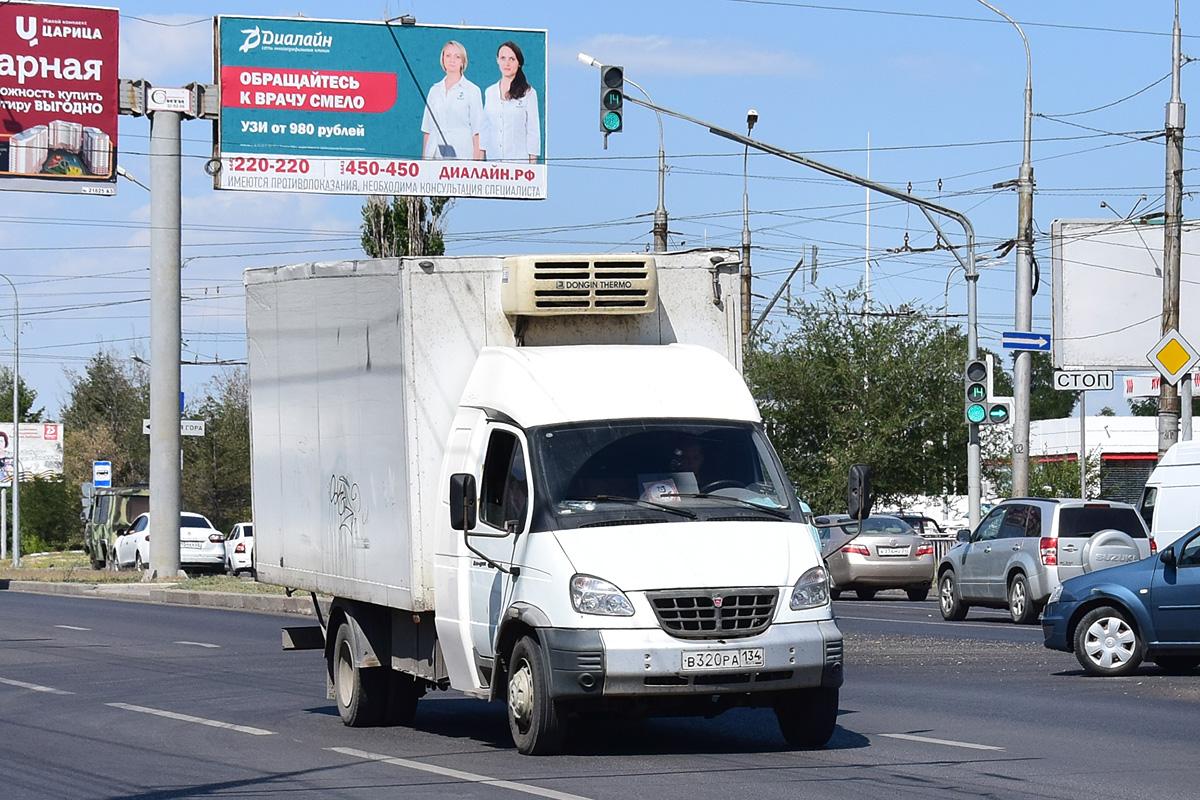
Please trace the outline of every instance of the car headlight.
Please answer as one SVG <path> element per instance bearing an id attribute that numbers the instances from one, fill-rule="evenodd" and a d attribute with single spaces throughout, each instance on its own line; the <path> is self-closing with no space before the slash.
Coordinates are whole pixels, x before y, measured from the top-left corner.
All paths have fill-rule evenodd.
<path id="1" fill-rule="evenodd" d="M 1055 603 L 1059 601 L 1061 597 L 1063 592 L 1063 588 L 1061 584 L 1055 587 L 1051 594 L 1049 598 L 1048 603 L 1049 604 Z"/>
<path id="2" fill-rule="evenodd" d="M 585 614 L 608 616 L 632 616 L 634 612 L 633 605 L 620 589 L 610 582 L 589 575 L 575 575 L 571 581 L 571 602 L 576 611 Z"/>
<path id="3" fill-rule="evenodd" d="M 792 591 L 789 606 L 792 611 L 818 607 L 830 603 L 828 574 L 824 567 L 818 566 L 810 569 L 804 573 L 795 585 Z"/>

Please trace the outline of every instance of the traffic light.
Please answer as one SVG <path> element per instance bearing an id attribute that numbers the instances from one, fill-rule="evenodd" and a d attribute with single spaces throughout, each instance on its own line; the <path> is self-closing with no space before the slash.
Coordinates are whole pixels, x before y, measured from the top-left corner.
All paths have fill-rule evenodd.
<path id="1" fill-rule="evenodd" d="M 605 65 L 600 67 L 601 83 L 601 93 L 600 124 L 601 131 L 607 134 L 622 131 L 623 127 L 623 104 L 624 88 L 623 67 Z"/>
<path id="2" fill-rule="evenodd" d="M 984 425 L 1004 424 L 1011 421 L 1012 397 L 995 397 L 993 390 L 993 369 L 992 356 L 988 354 L 981 358 L 969 360 L 964 371 L 965 385 L 965 416 L 968 423 Z"/>

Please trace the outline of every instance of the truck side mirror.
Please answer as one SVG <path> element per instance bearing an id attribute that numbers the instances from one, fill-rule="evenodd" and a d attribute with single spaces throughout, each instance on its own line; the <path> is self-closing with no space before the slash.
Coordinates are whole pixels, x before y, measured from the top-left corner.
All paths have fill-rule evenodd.
<path id="1" fill-rule="evenodd" d="M 451 527 L 456 530 L 467 531 L 475 527 L 477 520 L 477 500 L 476 483 L 474 475 L 466 473 L 459 473 L 451 475 L 449 493 L 450 517 Z"/>
<path id="2" fill-rule="evenodd" d="M 869 518 L 872 502 L 871 471 L 869 465 L 863 464 L 855 464 L 850 467 L 848 481 L 848 515 L 857 520 Z"/>

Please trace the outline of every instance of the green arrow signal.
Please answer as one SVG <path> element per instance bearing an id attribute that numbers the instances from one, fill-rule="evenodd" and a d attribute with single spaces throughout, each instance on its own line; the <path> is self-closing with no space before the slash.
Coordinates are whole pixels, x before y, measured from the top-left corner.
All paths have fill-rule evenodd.
<path id="1" fill-rule="evenodd" d="M 988 411 L 988 417 L 992 423 L 1002 423 L 1007 421 L 1009 417 L 1009 409 L 1007 405 L 994 405 Z"/>

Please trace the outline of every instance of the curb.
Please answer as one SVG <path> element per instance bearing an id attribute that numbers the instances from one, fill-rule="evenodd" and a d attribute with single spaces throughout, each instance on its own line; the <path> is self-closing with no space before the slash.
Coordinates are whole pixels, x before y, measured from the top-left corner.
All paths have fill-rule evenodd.
<path id="1" fill-rule="evenodd" d="M 0 590 L 37 594 L 82 597 L 153 603 L 309 617 L 315 616 L 312 598 L 306 594 L 297 594 L 292 596 L 191 590 L 152 585 L 60 583 L 37 581 L 7 580 L 0 582 Z M 329 601 L 321 598 L 322 614 L 328 611 Z"/>

